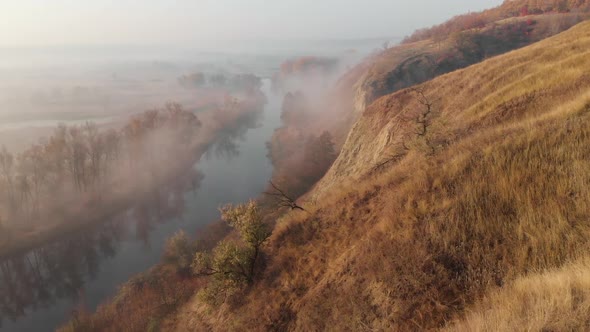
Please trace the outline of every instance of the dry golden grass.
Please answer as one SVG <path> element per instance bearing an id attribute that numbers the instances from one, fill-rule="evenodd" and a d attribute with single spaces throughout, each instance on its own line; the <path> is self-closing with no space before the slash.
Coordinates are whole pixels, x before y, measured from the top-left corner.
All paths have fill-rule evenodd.
<path id="1" fill-rule="evenodd" d="M 590 261 L 586 259 L 573 264 L 569 264 L 563 268 L 519 278 L 505 288 L 494 292 L 477 305 L 474 311 L 470 311 L 465 318 L 458 322 L 454 323 L 444 330 L 448 332 L 470 332 L 535 331 L 590 331 Z"/>
<path id="2" fill-rule="evenodd" d="M 176 311 L 178 307 L 187 302 L 195 291 L 201 286 L 200 281 L 185 277 L 177 274 L 175 267 L 161 265 L 142 275 L 136 276 L 121 287 L 113 300 L 100 306 L 95 313 L 89 314 L 83 308 L 73 315 L 69 322 L 57 330 L 63 332 L 69 332 L 82 331 L 86 332 L 99 331 L 108 331 L 117 332 L 121 331 L 132 332 L 159 331 L 163 329 L 165 317 Z"/>
<path id="3" fill-rule="evenodd" d="M 360 113 L 366 106 L 380 97 L 397 91 L 432 79 L 442 74 L 480 62 L 486 58 L 520 48 L 559 33 L 588 18 L 588 14 L 554 13 L 524 17 L 513 17 L 505 19 L 492 20 L 482 28 L 468 29 L 462 28 L 463 34 L 458 33 L 449 35 L 442 33 L 435 38 L 428 38 L 410 43 L 403 43 L 385 50 L 369 58 L 359 66 L 365 72 L 357 78 L 355 104 Z"/>
<path id="4" fill-rule="evenodd" d="M 570 102 L 586 92 L 590 84 L 590 36 L 588 23 L 582 23 L 570 31 L 526 48 L 493 58 L 482 63 L 437 78 L 422 85 L 427 96 L 433 101 L 438 114 L 439 131 L 452 143 L 489 129 L 510 126 L 528 117 L 537 118 L 569 106 Z M 347 178 L 359 179 L 366 174 L 386 156 L 391 153 L 396 141 L 400 140 L 414 130 L 409 121 L 403 119 L 422 107 L 415 94 L 408 89 L 381 98 L 371 105 L 355 125 L 346 142 L 349 148 L 344 148 L 332 168 L 320 183 L 321 191 L 326 191 L 334 185 L 339 185 Z"/>
<path id="5" fill-rule="evenodd" d="M 590 248 L 590 81 L 590 23 L 584 23 L 561 35 L 541 43 L 438 78 L 421 86 L 426 95 L 436 102 L 436 130 L 441 143 L 432 156 L 414 148 L 400 160 L 377 172 L 373 166 L 394 149 L 395 143 L 412 132 L 412 125 L 402 115 L 420 107 L 413 93 L 406 90 L 380 99 L 368 109 L 354 127 L 337 162 L 317 189 L 316 202 L 309 205 L 309 213 L 292 213 L 279 222 L 267 250 L 269 258 L 263 277 L 238 300 L 212 310 L 195 299 L 174 318 L 174 327 L 180 330 L 253 331 L 271 330 L 282 331 L 416 331 L 437 329 L 460 317 L 490 291 L 509 285 L 527 285 L 518 279 L 533 272 L 559 268 L 568 262 L 588 255 Z M 554 289 L 589 289 L 575 273 L 576 267 L 553 273 L 560 276 Z M 564 317 L 580 317 L 585 304 L 579 308 L 560 307 Z M 500 294 L 493 306 L 503 301 Z M 562 299 L 557 290 L 553 297 Z"/>

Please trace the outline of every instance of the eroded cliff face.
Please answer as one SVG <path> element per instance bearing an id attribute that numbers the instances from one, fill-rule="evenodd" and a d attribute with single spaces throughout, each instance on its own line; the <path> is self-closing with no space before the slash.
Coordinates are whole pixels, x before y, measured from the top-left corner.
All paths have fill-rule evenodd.
<path id="1" fill-rule="evenodd" d="M 581 54 L 573 53 L 566 60 L 561 48 L 573 43 L 572 39 L 566 37 L 575 35 L 589 37 L 588 23 L 582 23 L 573 33 L 551 38 L 546 42 L 536 44 L 516 53 L 512 52 L 452 73 L 441 76 L 423 84 L 382 97 L 371 104 L 363 111 L 349 133 L 338 158 L 324 177 L 309 196 L 318 199 L 333 188 L 346 183 L 351 184 L 379 171 L 382 163 L 393 163 L 410 153 L 429 153 L 433 150 L 439 150 L 465 136 L 484 131 L 501 123 L 524 117 L 542 107 L 547 109 L 566 98 L 574 98 L 590 87 L 590 78 L 587 59 Z M 430 103 L 432 110 L 427 116 L 428 127 L 426 135 L 421 135 L 420 117 L 427 111 L 426 103 Z M 566 66 L 567 71 L 546 70 L 551 66 L 558 65 L 555 59 L 562 59 L 558 66 Z M 431 143 L 419 142 L 428 136 Z M 522 72 L 529 72 L 529 76 L 523 77 Z M 523 86 L 522 79 L 530 83 Z M 587 40 L 579 39 L 578 45 Z"/>
<path id="2" fill-rule="evenodd" d="M 402 138 L 408 130 L 403 110 L 418 106 L 409 99 L 410 92 L 401 92 L 381 99 L 374 103 L 361 113 L 358 119 L 350 131 L 338 157 L 327 173 L 315 187 L 310 196 L 314 199 L 318 199 L 335 187 L 345 184 L 350 184 L 373 172 L 383 162 L 401 152 L 396 150 L 402 142 Z"/>

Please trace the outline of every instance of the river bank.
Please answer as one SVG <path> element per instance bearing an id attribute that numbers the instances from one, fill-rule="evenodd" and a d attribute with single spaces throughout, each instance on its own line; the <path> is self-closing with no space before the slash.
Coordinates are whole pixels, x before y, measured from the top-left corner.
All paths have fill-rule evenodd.
<path id="1" fill-rule="evenodd" d="M 160 262 L 165 240 L 179 230 L 184 230 L 187 234 L 198 235 L 205 226 L 219 217 L 218 206 L 230 202 L 242 202 L 259 195 L 265 188 L 272 172 L 272 166 L 267 157 L 266 143 L 280 123 L 280 99 L 271 93 L 269 80 L 263 80 L 264 85 L 262 90 L 269 99 L 262 112 L 258 113 L 248 126 L 218 131 L 219 136 L 200 158 L 193 169 L 198 169 L 199 179 L 196 188 L 174 188 L 160 192 L 126 213 L 106 222 L 102 221 L 84 229 L 74 231 L 24 253 L 0 260 L 0 331 L 52 331 L 71 317 L 72 311 L 82 309 L 92 313 L 102 303 L 114 295 L 122 284 L 137 274 L 149 270 Z"/>
<path id="2" fill-rule="evenodd" d="M 66 234 L 70 234 L 95 224 L 103 220 L 109 220 L 133 206 L 143 201 L 157 188 L 164 186 L 172 181 L 181 174 L 186 174 L 208 149 L 222 141 L 235 132 L 239 132 L 245 126 L 255 126 L 255 118 L 263 110 L 265 99 L 264 94 L 260 92 L 242 100 L 230 110 L 211 109 L 198 114 L 202 125 L 197 136 L 186 149 L 185 153 L 169 163 L 161 174 L 149 178 L 145 181 L 138 181 L 126 183 L 116 182 L 103 186 L 111 188 L 108 192 L 94 193 L 87 193 L 75 197 L 72 201 L 64 202 L 62 208 L 50 210 L 43 217 L 43 222 L 32 226 L 28 223 L 23 223 L 16 226 L 0 228 L 0 260 L 12 256 L 21 254 L 33 248 L 52 241 Z"/>

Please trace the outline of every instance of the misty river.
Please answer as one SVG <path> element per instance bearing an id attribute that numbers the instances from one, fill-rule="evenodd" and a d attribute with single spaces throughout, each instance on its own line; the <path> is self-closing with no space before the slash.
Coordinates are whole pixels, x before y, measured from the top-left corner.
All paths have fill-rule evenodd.
<path id="1" fill-rule="evenodd" d="M 218 207 L 226 203 L 244 202 L 263 191 L 272 173 L 272 166 L 267 157 L 266 143 L 270 138 L 274 129 L 280 125 L 280 99 L 272 94 L 269 79 L 263 79 L 263 91 L 269 99 L 263 112 L 247 126 L 235 131 L 224 133 L 195 166 L 194 187 L 187 191 L 184 185 L 175 190 L 174 186 L 159 194 L 156 202 L 148 202 L 132 208 L 118 217 L 86 230 L 65 236 L 58 240 L 35 249 L 23 256 L 10 258 L 0 262 L 0 331 L 52 331 L 67 320 L 73 311 L 82 308 L 93 312 L 98 305 L 115 294 L 118 286 L 134 275 L 147 270 L 159 262 L 166 239 L 182 228 L 189 234 L 195 234 L 198 229 L 219 218 Z"/>

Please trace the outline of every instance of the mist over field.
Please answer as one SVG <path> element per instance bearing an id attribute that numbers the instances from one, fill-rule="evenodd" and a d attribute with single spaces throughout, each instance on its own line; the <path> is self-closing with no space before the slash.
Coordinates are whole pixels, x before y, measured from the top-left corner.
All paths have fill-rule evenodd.
<path id="1" fill-rule="evenodd" d="M 586 0 L 321 1 L 301 0 L 148 1 L 26 0 L 0 3 L 0 331 L 52 331 L 583 331 L 589 328 L 590 192 L 590 117 L 590 1 Z"/>

